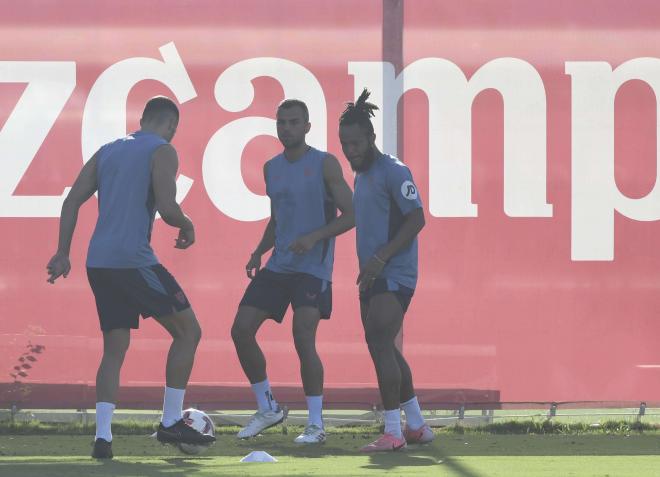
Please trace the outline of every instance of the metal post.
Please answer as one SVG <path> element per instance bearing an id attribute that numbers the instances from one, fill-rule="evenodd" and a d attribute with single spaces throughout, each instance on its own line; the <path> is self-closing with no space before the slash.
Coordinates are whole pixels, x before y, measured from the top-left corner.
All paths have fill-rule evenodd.
<path id="1" fill-rule="evenodd" d="M 382 61 L 393 64 L 396 76 L 403 70 L 403 32 L 404 0 L 383 0 L 382 6 L 383 12 L 382 35 Z M 383 150 L 384 153 L 396 155 L 401 160 L 405 162 L 403 155 L 403 100 L 398 104 L 393 107 L 398 108 L 397 135 L 397 151 L 393 151 Z M 401 353 L 403 350 L 403 331 L 404 327 L 402 323 L 401 329 L 395 338 L 395 346 Z M 388 110 L 388 102 L 386 99 L 381 106 L 383 115 L 388 115 L 396 113 Z M 384 99 L 391 95 L 400 95 L 402 91 L 384 91 Z M 384 131 L 383 134 L 391 134 L 391 131 Z"/>
<path id="2" fill-rule="evenodd" d="M 289 410 L 287 406 L 284 406 L 283 409 L 282 434 L 286 435 L 288 434 L 288 427 L 287 422 Z"/>

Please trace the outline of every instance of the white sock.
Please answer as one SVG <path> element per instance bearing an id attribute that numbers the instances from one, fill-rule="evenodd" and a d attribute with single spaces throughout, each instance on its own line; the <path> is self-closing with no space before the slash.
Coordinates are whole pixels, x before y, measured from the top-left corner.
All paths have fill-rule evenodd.
<path id="1" fill-rule="evenodd" d="M 385 410 L 384 412 L 385 432 L 394 436 L 400 439 L 403 437 L 402 434 L 401 424 L 400 409 L 396 409 L 392 410 Z"/>
<path id="2" fill-rule="evenodd" d="M 274 400 L 268 379 L 261 382 L 252 384 L 251 386 L 256 398 L 257 402 L 258 409 L 260 412 L 272 410 L 276 410 L 279 408 L 278 403 Z"/>
<path id="3" fill-rule="evenodd" d="M 164 427 L 170 427 L 182 418 L 182 411 L 185 392 L 185 389 L 180 389 L 168 387 L 166 385 L 164 394 L 163 407 L 162 423 Z"/>
<path id="4" fill-rule="evenodd" d="M 113 441 L 112 440 L 111 425 L 115 404 L 107 402 L 96 402 L 96 432 L 95 439 L 101 438 L 109 442 Z"/>
<path id="5" fill-rule="evenodd" d="M 309 414 L 308 413 L 308 418 L 307 425 L 315 425 L 323 429 L 322 408 L 323 398 L 322 394 L 317 396 L 306 396 L 307 405 Z"/>
<path id="6" fill-rule="evenodd" d="M 421 412 L 417 397 L 415 395 L 413 398 L 403 403 L 401 403 L 401 407 L 405 414 L 406 418 L 406 422 L 409 428 L 413 430 L 419 429 L 423 426 L 425 422 Z"/>

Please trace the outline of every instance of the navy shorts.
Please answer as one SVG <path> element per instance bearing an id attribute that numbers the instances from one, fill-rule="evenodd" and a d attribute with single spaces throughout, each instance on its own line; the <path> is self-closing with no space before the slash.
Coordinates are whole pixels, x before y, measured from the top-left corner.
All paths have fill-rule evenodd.
<path id="1" fill-rule="evenodd" d="M 414 289 L 403 286 L 391 280 L 380 278 L 378 278 L 370 288 L 364 291 L 360 291 L 359 297 L 362 304 L 368 306 L 371 298 L 376 295 L 383 293 L 389 292 L 393 293 L 401 305 L 404 313 L 407 311 L 414 293 Z"/>
<path id="2" fill-rule="evenodd" d="M 172 275 L 161 264 L 133 269 L 103 268 L 87 268 L 88 279 L 96 300 L 96 304 L 102 331 L 108 331 L 113 329 L 126 328 L 138 329 L 139 325 L 139 314 L 146 318 L 151 316 L 160 317 L 184 310 L 190 307 L 187 297 Z"/>
<path id="3" fill-rule="evenodd" d="M 251 306 L 266 311 L 271 319 L 281 323 L 289 305 L 295 310 L 299 307 L 308 306 L 318 308 L 322 319 L 330 319 L 332 307 L 332 296 L 331 283 L 309 274 L 301 273 L 278 273 L 264 268 L 259 271 L 249 284 L 239 306 Z"/>

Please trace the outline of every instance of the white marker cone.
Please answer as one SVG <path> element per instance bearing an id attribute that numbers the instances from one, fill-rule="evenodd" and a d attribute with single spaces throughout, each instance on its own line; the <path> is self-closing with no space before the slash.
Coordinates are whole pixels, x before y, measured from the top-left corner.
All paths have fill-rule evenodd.
<path id="1" fill-rule="evenodd" d="M 277 462 L 277 459 L 273 457 L 264 451 L 253 451 L 239 461 L 242 462 Z"/>

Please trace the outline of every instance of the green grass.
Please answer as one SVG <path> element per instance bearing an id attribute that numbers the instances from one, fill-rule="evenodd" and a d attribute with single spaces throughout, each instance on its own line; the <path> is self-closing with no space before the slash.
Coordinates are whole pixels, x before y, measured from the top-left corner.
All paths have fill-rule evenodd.
<path id="1" fill-rule="evenodd" d="M 362 455 L 356 450 L 377 435 L 365 427 L 347 430 L 331 430 L 325 446 L 298 446 L 292 443 L 293 434 L 285 435 L 277 430 L 248 441 L 239 441 L 232 435 L 220 433 L 217 443 L 201 456 L 193 457 L 184 456 L 173 447 L 161 445 L 144 435 L 115 435 L 113 446 L 116 458 L 109 462 L 97 462 L 89 458 L 92 435 L 0 435 L 0 475 L 16 477 L 47 476 L 145 476 L 200 477 L 224 475 L 269 476 L 367 476 L 371 475 L 406 476 L 410 475 L 471 477 L 584 476 L 613 476 L 648 477 L 660 475 L 660 433 L 655 431 L 640 433 L 614 433 L 501 435 L 465 430 L 465 435 L 443 430 L 433 444 L 424 446 L 410 446 L 406 451 L 379 455 Z M 277 463 L 254 464 L 240 463 L 239 459 L 253 450 L 265 450 L 278 459 Z"/>
<path id="2" fill-rule="evenodd" d="M 625 435 L 637 432 L 660 433 L 660 424 L 623 420 L 612 420 L 594 424 L 578 421 L 561 421 L 542 419 L 528 419 L 524 420 L 514 420 L 483 425 L 466 427 L 458 425 L 436 428 L 436 432 L 442 434 L 558 434 L 563 435 L 586 434 L 612 434 Z M 55 434 L 76 435 L 89 435 L 94 433 L 94 423 L 68 422 L 64 423 L 44 422 L 34 420 L 21 422 L 0 421 L 0 435 L 51 435 Z M 118 420 L 113 423 L 113 432 L 118 435 L 142 435 L 154 432 L 157 425 L 157 418 L 152 421 L 139 420 Z M 345 434 L 376 433 L 380 429 L 375 426 L 344 426 L 339 428 L 331 428 L 331 432 Z M 232 435 L 238 432 L 239 426 L 217 426 L 216 433 L 220 435 Z M 267 434 L 282 434 L 282 426 L 266 430 Z M 288 425 L 289 433 L 299 433 L 302 427 Z"/>

